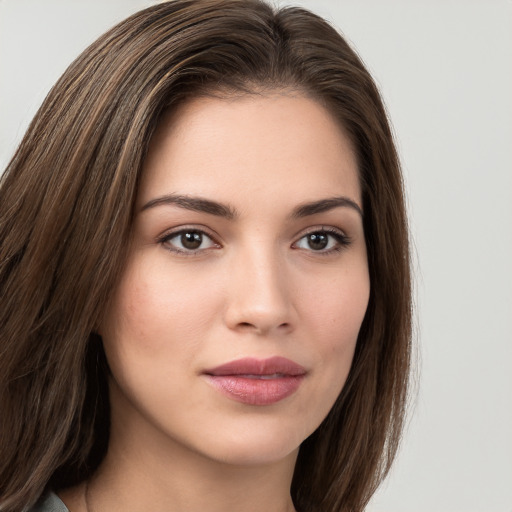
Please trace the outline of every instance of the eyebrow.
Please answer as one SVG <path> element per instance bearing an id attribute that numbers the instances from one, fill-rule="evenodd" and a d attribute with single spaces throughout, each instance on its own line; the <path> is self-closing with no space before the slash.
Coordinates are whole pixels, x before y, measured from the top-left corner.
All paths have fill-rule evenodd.
<path id="1" fill-rule="evenodd" d="M 221 217 L 231 220 L 237 217 L 238 215 L 235 209 L 227 205 L 214 201 L 199 197 L 173 194 L 169 194 L 151 200 L 142 207 L 141 211 L 161 205 L 175 205 L 181 208 L 189 210 L 201 212 Z"/>
<path id="2" fill-rule="evenodd" d="M 324 199 L 303 204 L 296 207 L 292 213 L 292 217 L 297 218 L 301 218 L 313 215 L 331 210 L 340 207 L 348 207 L 358 212 L 361 217 L 363 217 L 363 212 L 360 206 L 354 201 L 344 196 L 337 196 L 330 198 Z"/>
<path id="3" fill-rule="evenodd" d="M 142 207 L 141 211 L 163 205 L 175 205 L 184 209 L 201 212 L 232 220 L 238 217 L 239 215 L 236 209 L 226 204 L 204 198 L 192 196 L 173 194 L 168 194 L 151 200 Z M 337 197 L 328 198 L 301 204 L 296 207 L 292 212 L 290 218 L 302 218 L 325 212 L 340 207 L 348 207 L 358 212 L 361 217 L 363 216 L 362 208 L 355 201 L 343 196 L 335 196 Z"/>

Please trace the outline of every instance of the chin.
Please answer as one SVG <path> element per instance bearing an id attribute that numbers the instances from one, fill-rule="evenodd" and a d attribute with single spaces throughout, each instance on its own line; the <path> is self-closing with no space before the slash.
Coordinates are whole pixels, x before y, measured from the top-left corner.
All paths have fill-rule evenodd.
<path id="1" fill-rule="evenodd" d="M 271 465 L 279 463 L 285 460 L 295 460 L 298 453 L 299 446 L 295 445 L 291 446 L 284 446 L 284 443 L 274 443 L 258 444 L 249 445 L 246 443 L 231 443 L 225 449 L 213 454 L 209 457 L 213 460 L 234 466 L 244 466 L 246 467 Z"/>
<path id="2" fill-rule="evenodd" d="M 286 425 L 281 422 L 272 421 L 270 426 L 264 422 L 257 422 L 253 420 L 235 429 L 226 429 L 221 432 L 213 430 L 210 435 L 202 438 L 200 445 L 196 444 L 193 449 L 209 459 L 236 466 L 250 466 L 274 464 L 284 460 L 295 459 L 302 441 L 309 435 L 309 431 L 305 433 L 296 422 L 292 427 Z"/>

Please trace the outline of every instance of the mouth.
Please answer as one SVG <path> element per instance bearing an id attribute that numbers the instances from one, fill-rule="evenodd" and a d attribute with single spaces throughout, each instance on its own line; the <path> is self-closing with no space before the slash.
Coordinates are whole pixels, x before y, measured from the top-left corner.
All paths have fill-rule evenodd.
<path id="1" fill-rule="evenodd" d="M 302 366 L 288 359 L 281 357 L 274 357 L 262 360 L 251 358 L 245 358 L 229 362 L 214 368 L 205 370 L 203 373 L 208 383 L 228 398 L 249 405 L 271 405 L 285 399 L 297 391 L 307 372 Z"/>

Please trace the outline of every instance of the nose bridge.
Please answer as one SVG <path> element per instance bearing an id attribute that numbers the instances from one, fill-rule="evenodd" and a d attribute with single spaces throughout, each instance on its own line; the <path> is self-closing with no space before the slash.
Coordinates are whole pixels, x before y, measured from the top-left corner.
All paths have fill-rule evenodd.
<path id="1" fill-rule="evenodd" d="M 267 332 L 275 328 L 291 327 L 292 321 L 292 307 L 289 294 L 289 281 L 284 257 L 277 248 L 270 244 L 258 243 L 239 249 L 234 256 L 230 276 L 230 294 L 228 308 L 228 322 L 232 328 L 241 327 L 250 328 L 261 333 Z"/>

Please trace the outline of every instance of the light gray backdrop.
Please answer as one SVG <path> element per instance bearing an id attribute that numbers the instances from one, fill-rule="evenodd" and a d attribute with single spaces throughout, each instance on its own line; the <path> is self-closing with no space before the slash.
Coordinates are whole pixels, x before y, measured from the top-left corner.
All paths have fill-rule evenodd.
<path id="1" fill-rule="evenodd" d="M 300 0 L 295 2 L 329 18 L 357 48 L 379 84 L 391 114 L 403 162 L 409 197 L 411 222 L 416 252 L 417 327 L 421 358 L 421 381 L 415 409 L 395 470 L 369 506 L 369 512 L 512 512 L 512 45 L 512 0 Z M 106 29 L 138 9 L 154 3 L 149 0 L 0 0 L 0 168 L 5 165 L 47 91 L 75 56 Z"/>

